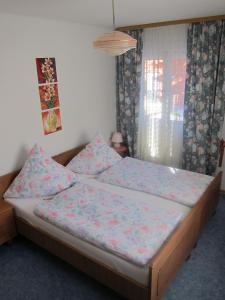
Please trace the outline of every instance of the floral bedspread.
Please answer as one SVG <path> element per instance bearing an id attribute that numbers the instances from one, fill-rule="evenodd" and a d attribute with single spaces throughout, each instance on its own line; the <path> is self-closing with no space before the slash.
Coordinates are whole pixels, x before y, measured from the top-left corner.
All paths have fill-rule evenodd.
<path id="1" fill-rule="evenodd" d="M 34 208 L 34 213 L 42 219 L 79 238 L 97 246 L 136 264 L 141 266 L 146 265 L 160 247 L 172 232 L 183 217 L 182 213 L 169 210 L 164 210 L 156 207 L 148 201 L 129 199 L 114 193 L 113 193 L 81 183 L 77 183 L 71 188 L 60 193 L 51 200 L 43 200 Z"/>
<path id="2" fill-rule="evenodd" d="M 188 171 L 177 169 L 132 158 L 126 157 L 119 162 L 99 175 L 98 178 L 99 181 L 124 187 L 135 190 L 144 192 L 162 197 L 190 207 L 194 206 L 207 187 L 213 179 L 213 177 Z"/>

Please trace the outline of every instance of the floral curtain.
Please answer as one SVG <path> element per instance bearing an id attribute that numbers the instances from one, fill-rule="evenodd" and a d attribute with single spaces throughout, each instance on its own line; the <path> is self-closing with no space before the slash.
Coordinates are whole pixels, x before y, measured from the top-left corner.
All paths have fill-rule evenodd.
<path id="1" fill-rule="evenodd" d="M 139 108 L 140 90 L 141 82 L 142 60 L 143 38 L 143 30 L 132 30 L 127 33 L 137 40 L 137 48 L 129 51 L 123 55 L 117 57 L 116 62 L 117 76 L 116 80 L 117 98 L 117 130 L 121 132 L 123 136 L 125 141 L 128 145 L 129 150 L 131 157 L 136 157 L 137 153 L 137 140 L 138 122 Z"/>
<path id="2" fill-rule="evenodd" d="M 217 165 L 219 150 L 219 140 L 223 124 L 225 108 L 224 101 L 225 103 L 225 21 L 214 21 L 210 22 L 190 24 L 188 29 L 187 62 L 187 71 L 185 95 L 183 143 L 183 168 L 190 170 L 211 175 L 215 173 Z"/>

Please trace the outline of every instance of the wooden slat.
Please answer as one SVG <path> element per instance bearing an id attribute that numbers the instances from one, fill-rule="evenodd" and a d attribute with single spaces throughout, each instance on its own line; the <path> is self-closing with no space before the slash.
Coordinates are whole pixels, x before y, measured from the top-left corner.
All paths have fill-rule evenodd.
<path id="1" fill-rule="evenodd" d="M 133 30 L 142 29 L 159 27 L 166 26 L 184 24 L 189 24 L 193 23 L 209 21 L 220 20 L 225 19 L 225 15 L 219 15 L 215 16 L 211 16 L 194 18 L 186 19 L 173 20 L 160 22 L 148 23 L 144 24 L 134 25 L 119 27 L 116 30 L 125 32 L 129 30 Z"/>

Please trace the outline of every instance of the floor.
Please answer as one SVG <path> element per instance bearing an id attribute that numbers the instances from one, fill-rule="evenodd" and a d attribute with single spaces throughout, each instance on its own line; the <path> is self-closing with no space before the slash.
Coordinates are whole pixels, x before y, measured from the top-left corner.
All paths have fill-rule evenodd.
<path id="1" fill-rule="evenodd" d="M 0 247 L 0 300 L 47 300 L 51 299 L 58 300 L 68 300 L 72 299 L 77 300 L 101 300 L 105 299 L 118 300 L 122 298 L 110 290 L 104 287 L 60 260 L 23 238 L 19 237 L 14 240 L 12 244 Z M 221 200 L 216 214 L 211 220 L 205 229 L 198 243 L 198 247 L 193 250 L 192 255 L 189 261 L 185 263 L 163 299 L 164 300 L 225 300 L 225 197 L 221 196 Z"/>

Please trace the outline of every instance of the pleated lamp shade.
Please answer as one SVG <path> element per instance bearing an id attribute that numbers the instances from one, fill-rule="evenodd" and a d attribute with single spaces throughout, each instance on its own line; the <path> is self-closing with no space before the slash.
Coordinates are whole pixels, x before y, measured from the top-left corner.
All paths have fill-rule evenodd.
<path id="1" fill-rule="evenodd" d="M 93 46 L 94 48 L 99 49 L 105 52 L 110 55 L 115 56 L 121 55 L 122 54 L 128 51 L 128 50 L 136 48 L 137 40 L 133 38 L 127 34 L 124 33 L 119 31 L 112 31 L 114 32 L 106 33 L 100 37 L 95 41 L 94 40 Z"/>

